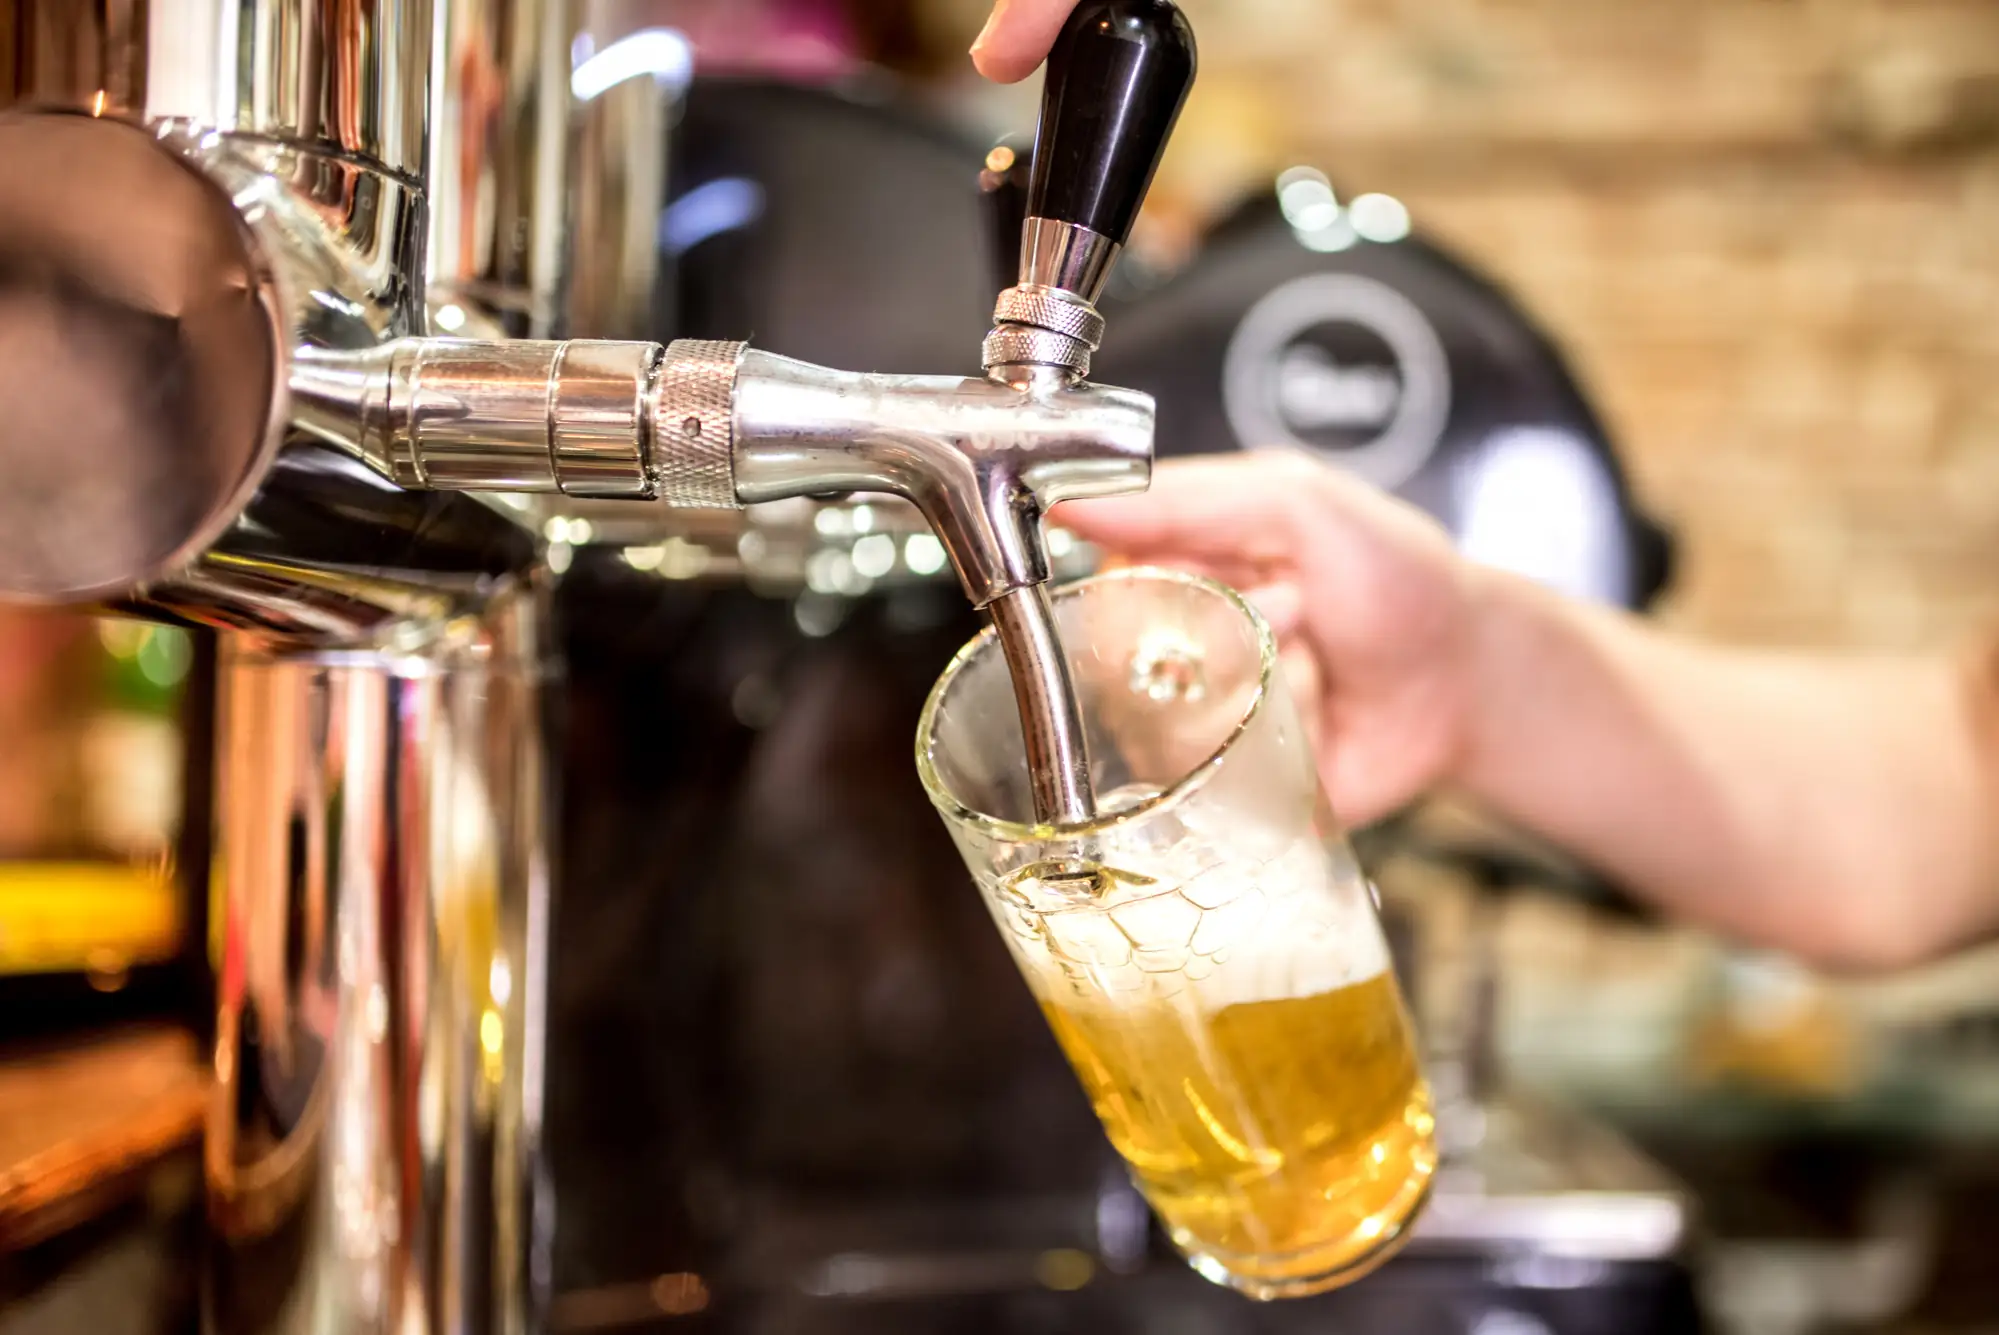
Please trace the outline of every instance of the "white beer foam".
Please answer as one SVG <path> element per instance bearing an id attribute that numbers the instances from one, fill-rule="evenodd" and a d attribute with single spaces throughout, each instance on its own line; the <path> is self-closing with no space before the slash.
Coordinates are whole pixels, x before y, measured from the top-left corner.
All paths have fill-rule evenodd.
<path id="1" fill-rule="evenodd" d="M 1258 865 L 1227 861 L 1190 877 L 1183 873 L 1215 857 L 1198 849 L 1105 851 L 1108 865 L 1154 879 L 1150 886 L 1121 882 L 1101 900 L 1040 915 L 1041 933 L 1023 933 L 1000 915 L 1017 958 L 1038 994 L 1052 1000 L 1145 1008 L 1187 996 L 1209 1013 L 1231 1005 L 1309 997 L 1367 981 L 1389 971 L 1390 959 L 1366 885 L 1337 875 L 1315 840 L 1294 839 L 1291 849 Z"/>

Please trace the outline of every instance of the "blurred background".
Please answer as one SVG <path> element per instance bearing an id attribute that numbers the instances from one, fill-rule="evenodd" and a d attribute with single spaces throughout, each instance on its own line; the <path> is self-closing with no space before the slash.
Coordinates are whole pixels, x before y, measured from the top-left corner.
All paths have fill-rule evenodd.
<path id="1" fill-rule="evenodd" d="M 1202 42 L 1202 74 L 1134 245 L 1135 279 L 1117 300 L 1163 313 L 1156 323 L 1113 319 L 1100 377 L 1160 394 L 1168 453 L 1254 447 L 1224 385 L 1226 353 L 1268 282 L 1232 304 L 1224 259 L 1268 231 L 1327 272 L 1372 275 L 1424 305 L 1496 301 L 1508 309 L 1506 334 L 1558 368 L 1550 410 L 1603 456 L 1602 490 L 1524 487 L 1494 519 L 1419 465 L 1384 480 L 1447 521 L 1467 549 L 1701 634 L 1741 643 L 1892 648 L 1941 645 L 1999 622 L 1999 45 L 1999 9 L 1981 0 L 1354 0 L 1183 0 Z M 1841 981 L 1674 926 L 1465 812 L 1436 810 L 1373 833 L 1373 869 L 1418 943 L 1406 956 L 1434 1046 L 1468 1083 L 1579 1110 L 1626 1136 L 1685 1189 L 1700 1227 L 1691 1270 L 1707 1323 L 1730 1333 L 1999 1331 L 1999 1283 L 1987 1242 L 1999 1220 L 1999 953 L 1981 950 L 1899 978 Z M 0 610 L 0 1130 L 0 1330 L 81 1329 L 101 1288 L 62 1281 L 116 1211 L 184 1209 L 190 1180 L 122 1174 L 131 1165 L 164 1163 L 198 1131 L 204 974 L 205 641 L 189 632 L 78 615 Z M 939 345 L 937 371 L 970 361 L 971 342 L 932 339 L 934 325 L 977 327 L 999 273 L 977 234 L 980 154 L 1033 124 L 1038 89 L 985 86 L 963 55 L 985 18 L 985 0 L 628 0 L 594 5 L 582 59 L 639 29 L 680 33 L 698 76 L 683 124 L 711 137 L 673 151 L 677 198 L 693 196 L 718 124 L 790 124 L 704 82 L 806 87 L 864 113 L 861 137 L 908 135 L 964 163 L 963 217 L 905 217 L 899 168 L 843 175 L 851 224 L 895 252 L 915 232 L 963 259 L 966 311 L 887 307 L 873 349 Z M 662 336 L 773 332 L 777 350 L 822 359 L 803 289 L 728 307 L 703 294 L 722 277 L 775 271 L 762 249 L 704 258 L 698 239 L 661 230 L 683 262 L 656 302 Z M 703 1310 L 681 1272 L 635 1243 L 616 1261 L 566 1260 L 572 1329 L 668 1327 Z M 1599 576 L 1588 544 L 1540 556 L 1503 537 L 1593 503 L 1638 532 Z M 1459 420 L 1510 359 L 1463 373 L 1470 339 L 1446 333 L 1456 392 L 1448 439 L 1461 465 L 1510 424 Z M 635 921 L 603 901 L 571 914 L 577 958 Z M 643 1025 L 657 1002 L 619 1004 L 577 982 L 574 1013 Z M 903 756 L 914 703 L 881 712 L 885 765 Z M 52 1166 L 106 1188 L 93 1202 L 44 1185 Z M 770 184 L 772 218 L 827 206 L 805 186 L 789 204 Z M 1525 1317 L 1466 1329 L 1501 1335 L 1563 1328 Z"/>

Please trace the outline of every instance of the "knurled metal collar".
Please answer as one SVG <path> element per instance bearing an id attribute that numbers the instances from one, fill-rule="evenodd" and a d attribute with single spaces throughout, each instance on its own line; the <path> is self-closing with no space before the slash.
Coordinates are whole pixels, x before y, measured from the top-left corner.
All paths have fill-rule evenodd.
<path id="1" fill-rule="evenodd" d="M 993 330 L 984 341 L 983 362 L 987 370 L 1002 366 L 1021 365 L 1041 365 L 1065 368 L 1087 378 L 1091 364 L 1091 349 L 1089 344 L 1078 338 L 1058 332 L 1005 323 Z"/>
<path id="2" fill-rule="evenodd" d="M 997 324 L 1017 324 L 1067 335 L 1087 343 L 1093 352 L 1100 347 L 1105 329 L 1104 317 L 1079 297 L 1054 288 L 1017 286 L 1000 293 L 993 317 Z"/>
<path id="3" fill-rule="evenodd" d="M 668 346 L 659 368 L 653 399 L 653 473 L 658 496 L 666 505 L 689 508 L 739 508 L 734 479 L 734 389 L 745 343 L 683 339 Z"/>

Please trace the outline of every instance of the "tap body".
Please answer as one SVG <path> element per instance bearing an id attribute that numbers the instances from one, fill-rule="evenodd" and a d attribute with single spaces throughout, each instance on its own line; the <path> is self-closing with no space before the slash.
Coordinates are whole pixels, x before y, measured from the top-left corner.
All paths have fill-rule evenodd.
<path id="1" fill-rule="evenodd" d="M 1045 586 L 1050 574 L 1042 519 L 1057 502 L 1140 491 L 1149 482 L 1155 407 L 1148 396 L 1082 382 L 1090 347 L 1071 335 L 1002 323 L 987 343 L 986 377 L 922 377 L 840 372 L 722 342 L 682 341 L 669 346 L 577 342 L 440 348 L 406 341 L 357 356 L 334 354 L 303 359 L 293 378 L 294 399 L 313 406 L 314 427 L 402 485 L 653 499 L 669 507 L 723 508 L 845 493 L 888 493 L 913 502 L 940 541 L 972 603 L 990 614 L 1013 671 L 1038 817 L 1047 824 L 1077 824 L 1094 815 L 1093 785 L 1083 725 Z M 1002 314 L 1021 308 L 1012 292 L 1001 299 Z M 1045 352 L 1061 360 L 1033 364 L 1019 359 Z"/>
<path id="2" fill-rule="evenodd" d="M 1040 517 L 1057 502 L 1138 491 L 1149 482 L 1154 405 L 1144 394 L 1068 381 L 860 374 L 819 367 L 733 343 L 686 340 L 669 345 L 582 341 L 485 344 L 404 339 L 356 354 L 313 351 L 300 358 L 291 382 L 301 424 L 406 489 L 651 500 L 662 508 L 731 508 L 808 496 L 860 492 L 893 494 L 914 502 L 939 537 L 975 607 L 1049 577 Z"/>

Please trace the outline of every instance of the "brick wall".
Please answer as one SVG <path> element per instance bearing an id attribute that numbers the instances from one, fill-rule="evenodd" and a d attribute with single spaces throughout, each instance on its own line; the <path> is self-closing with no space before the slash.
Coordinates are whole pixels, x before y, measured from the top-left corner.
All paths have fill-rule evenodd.
<path id="1" fill-rule="evenodd" d="M 1196 211 L 1290 159 L 1317 162 L 1348 190 L 1383 190 L 1405 199 L 1417 219 L 1510 285 L 1567 349 L 1623 444 L 1645 498 L 1684 534 L 1683 579 L 1668 615 L 1695 629 L 1746 641 L 1894 646 L 1939 641 L 1999 615 L 1999 4 L 1959 0 L 1183 0 L 1203 40 L 1204 73 L 1163 189 Z M 978 0 L 938 0 L 940 37 L 968 40 L 983 7 Z"/>
<path id="2" fill-rule="evenodd" d="M 1569 351 L 1627 451 L 1643 495 L 1684 533 L 1683 579 L 1669 615 L 1701 631 L 1752 641 L 1897 645 L 1935 641 L 1999 616 L 1999 156 L 1990 149 L 1999 76 L 1999 5 L 1898 0 L 1441 0 L 1435 3 L 1301 0 L 1187 0 L 1204 40 L 1214 107 L 1194 119 L 1257 129 L 1271 148 L 1314 159 L 1351 187 L 1397 193 L 1421 223 L 1486 265 L 1527 303 Z"/>
<path id="3" fill-rule="evenodd" d="M 1782 154 L 1567 170 L 1524 165 L 1496 179 L 1381 164 L 1367 184 L 1404 194 L 1418 218 L 1496 270 L 1568 347 L 1629 457 L 1643 495 L 1682 531 L 1684 567 L 1672 614 L 1706 632 L 1759 641 L 1896 645 L 1936 640 L 1999 614 L 1999 320 L 1999 174 L 1977 162 L 1890 166 Z"/>

